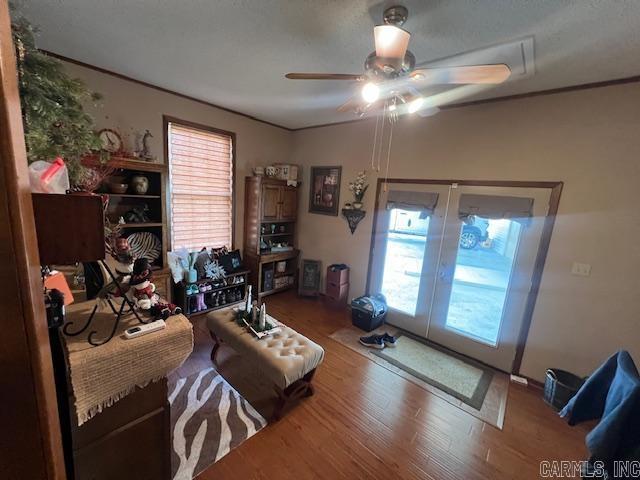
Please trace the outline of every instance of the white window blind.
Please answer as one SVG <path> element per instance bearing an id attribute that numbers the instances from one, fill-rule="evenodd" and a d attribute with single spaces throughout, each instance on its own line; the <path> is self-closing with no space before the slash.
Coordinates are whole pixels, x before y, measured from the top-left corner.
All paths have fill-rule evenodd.
<path id="1" fill-rule="evenodd" d="M 231 136 L 170 122 L 168 126 L 168 143 L 171 208 L 171 241 L 172 249 L 185 248 L 197 251 L 203 247 L 213 247 L 232 246 L 233 184 L 232 140 Z"/>

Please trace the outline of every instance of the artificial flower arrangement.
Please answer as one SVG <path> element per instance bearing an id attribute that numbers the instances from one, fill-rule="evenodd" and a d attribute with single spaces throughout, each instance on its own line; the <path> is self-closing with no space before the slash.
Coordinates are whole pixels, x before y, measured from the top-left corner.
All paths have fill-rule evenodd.
<path id="1" fill-rule="evenodd" d="M 358 209 L 362 208 L 362 202 L 365 194 L 369 186 L 366 182 L 367 181 L 366 174 L 366 169 L 357 174 L 356 179 L 352 182 L 349 183 L 349 190 L 353 193 L 354 197 L 353 208 Z"/>

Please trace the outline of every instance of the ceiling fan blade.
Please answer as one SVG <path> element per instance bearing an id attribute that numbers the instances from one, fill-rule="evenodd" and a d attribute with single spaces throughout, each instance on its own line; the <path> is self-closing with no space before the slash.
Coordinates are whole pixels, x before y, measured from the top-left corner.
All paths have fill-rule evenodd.
<path id="1" fill-rule="evenodd" d="M 345 102 L 337 108 L 337 112 L 342 112 L 355 111 L 361 104 L 360 99 L 360 95 L 361 94 L 357 93 L 352 96 Z"/>
<path id="2" fill-rule="evenodd" d="M 359 81 L 363 79 L 363 75 L 357 74 L 349 74 L 317 73 L 288 73 L 284 76 L 288 79 L 303 80 L 352 80 Z"/>
<path id="3" fill-rule="evenodd" d="M 394 59 L 401 62 L 404 59 L 408 46 L 411 34 L 401 28 L 394 25 L 387 24 L 374 27 L 374 35 L 376 56 L 385 59 Z"/>
<path id="4" fill-rule="evenodd" d="M 420 82 L 425 82 L 431 84 L 501 84 L 509 78 L 511 71 L 507 65 L 503 64 L 497 64 L 495 65 L 484 65 L 449 67 L 425 68 L 415 70 L 410 74 L 413 81 Z"/>
<path id="5" fill-rule="evenodd" d="M 416 114 L 421 117 L 428 117 L 432 116 L 436 114 L 440 111 L 440 108 L 436 107 L 426 107 L 420 109 L 416 111 Z"/>

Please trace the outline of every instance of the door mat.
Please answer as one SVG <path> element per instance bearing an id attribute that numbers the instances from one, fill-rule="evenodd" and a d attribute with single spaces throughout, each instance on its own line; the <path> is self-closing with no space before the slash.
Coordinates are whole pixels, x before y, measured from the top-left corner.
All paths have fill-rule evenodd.
<path id="1" fill-rule="evenodd" d="M 400 332 L 396 335 L 397 341 L 395 347 L 372 351 L 373 354 L 383 358 L 399 368 L 447 393 L 479 411 L 482 406 L 493 376 L 493 369 L 467 358 L 406 332 Z"/>

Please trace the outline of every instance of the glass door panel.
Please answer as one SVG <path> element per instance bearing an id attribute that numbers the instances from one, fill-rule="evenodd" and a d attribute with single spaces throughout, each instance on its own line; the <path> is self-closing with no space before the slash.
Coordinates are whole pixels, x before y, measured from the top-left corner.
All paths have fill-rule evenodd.
<path id="1" fill-rule="evenodd" d="M 504 314 L 508 290 L 513 269 L 521 231 L 521 224 L 516 221 L 504 219 L 490 219 L 475 217 L 472 221 L 463 224 L 461 230 L 445 327 L 455 332 L 492 346 L 497 345 Z"/>
<path id="2" fill-rule="evenodd" d="M 390 210 L 390 219 L 389 228 L 386 234 L 386 251 L 381 291 L 385 296 L 390 307 L 409 315 L 415 316 L 419 297 L 421 275 L 426 247 L 429 218 L 420 219 L 420 213 L 396 208 Z"/>

